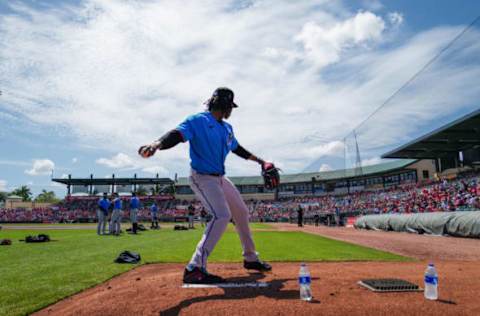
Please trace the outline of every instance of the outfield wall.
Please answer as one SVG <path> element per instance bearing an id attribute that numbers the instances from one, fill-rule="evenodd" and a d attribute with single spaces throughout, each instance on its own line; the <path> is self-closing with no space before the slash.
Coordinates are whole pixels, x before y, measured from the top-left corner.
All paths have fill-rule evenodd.
<path id="1" fill-rule="evenodd" d="M 421 234 L 425 233 L 435 235 L 448 235 L 462 237 L 480 238 L 480 210 L 475 211 L 443 212 L 430 213 L 400 214 L 367 215 L 358 218 L 353 225 L 358 229 L 364 229 L 390 231 L 418 233 Z"/>

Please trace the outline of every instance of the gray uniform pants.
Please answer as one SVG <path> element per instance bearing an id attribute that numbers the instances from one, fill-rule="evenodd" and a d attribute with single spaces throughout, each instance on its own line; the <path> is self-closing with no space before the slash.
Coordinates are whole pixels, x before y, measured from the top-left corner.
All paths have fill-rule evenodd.
<path id="1" fill-rule="evenodd" d="M 137 217 L 138 209 L 131 209 L 130 212 L 130 217 L 131 223 L 137 223 Z"/>
<path id="2" fill-rule="evenodd" d="M 120 228 L 122 213 L 122 211 L 118 209 L 114 209 L 112 213 L 112 215 L 110 225 L 111 229 L 111 233 L 115 234 L 119 234 L 120 232 Z"/>
<path id="3" fill-rule="evenodd" d="M 202 238 L 198 244 L 189 264 L 189 268 L 196 267 L 201 267 L 206 268 L 208 257 L 223 234 L 232 216 L 242 245 L 244 258 L 248 261 L 254 261 L 258 259 L 258 255 L 256 251 L 249 226 L 249 216 L 248 209 L 239 192 L 233 184 L 228 178 L 199 174 L 192 170 L 190 178 L 190 185 L 196 196 L 213 216 L 212 220 L 208 224 Z"/>
<path id="4" fill-rule="evenodd" d="M 97 233 L 98 235 L 107 233 L 106 232 L 106 229 L 107 217 L 108 216 L 104 215 L 103 211 L 99 210 L 97 210 L 98 223 L 97 226 Z"/>

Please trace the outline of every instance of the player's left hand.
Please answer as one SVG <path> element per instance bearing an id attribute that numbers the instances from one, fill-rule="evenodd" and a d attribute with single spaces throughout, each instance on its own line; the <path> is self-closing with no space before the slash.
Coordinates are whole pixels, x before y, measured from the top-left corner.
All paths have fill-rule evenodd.
<path id="1" fill-rule="evenodd" d="M 156 144 L 152 144 L 148 145 L 145 145 L 140 147 L 138 151 L 139 155 L 143 157 L 144 158 L 148 158 L 154 155 L 157 149 L 157 148 Z"/>
<path id="2" fill-rule="evenodd" d="M 264 179 L 264 184 L 267 189 L 271 190 L 276 188 L 279 186 L 280 182 L 279 168 L 275 167 L 274 163 L 268 162 L 262 162 L 262 175 Z"/>

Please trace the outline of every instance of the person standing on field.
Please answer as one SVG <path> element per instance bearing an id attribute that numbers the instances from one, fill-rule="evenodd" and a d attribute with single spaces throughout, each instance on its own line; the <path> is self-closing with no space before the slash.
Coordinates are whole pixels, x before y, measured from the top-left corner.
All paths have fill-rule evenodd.
<path id="1" fill-rule="evenodd" d="M 149 145 L 141 146 L 138 152 L 142 157 L 147 158 L 153 156 L 157 150 L 165 150 L 173 147 L 182 142 L 189 142 L 190 148 L 191 170 L 190 185 L 197 198 L 212 215 L 212 219 L 209 223 L 190 261 L 184 271 L 183 282 L 188 283 L 206 284 L 211 283 L 220 283 L 225 281 L 222 277 L 211 274 L 207 271 L 207 260 L 224 232 L 232 216 L 243 247 L 244 268 L 260 271 L 271 271 L 271 266 L 267 263 L 260 260 L 254 244 L 249 226 L 249 216 L 248 209 L 237 188 L 225 175 L 225 159 L 230 151 L 245 159 L 254 161 L 260 164 L 263 170 L 267 163 L 249 152 L 239 144 L 234 134 L 232 126 L 225 121 L 231 116 L 233 109 L 239 107 L 234 102 L 234 92 L 228 88 L 222 87 L 216 89 L 210 99 L 206 102 L 207 110 L 189 117 L 174 129 L 170 131 L 158 140 Z"/>
<path id="2" fill-rule="evenodd" d="M 135 192 L 133 192 L 132 195 L 130 202 L 130 218 L 132 225 L 132 232 L 133 234 L 137 234 L 138 224 L 137 218 L 138 210 L 140 206 L 140 201 Z"/>
<path id="3" fill-rule="evenodd" d="M 108 199 L 107 193 L 104 193 L 102 198 L 98 201 L 98 205 L 97 218 L 98 216 L 97 233 L 99 235 L 105 235 L 106 233 L 106 226 L 110 204 L 110 202 Z"/>

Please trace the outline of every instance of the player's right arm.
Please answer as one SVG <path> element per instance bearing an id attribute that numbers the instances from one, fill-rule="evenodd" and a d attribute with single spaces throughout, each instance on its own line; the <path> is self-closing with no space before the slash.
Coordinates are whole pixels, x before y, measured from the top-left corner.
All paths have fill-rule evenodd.
<path id="1" fill-rule="evenodd" d="M 141 146 L 138 151 L 139 155 L 145 158 L 148 158 L 154 155 L 157 150 L 165 150 L 173 147 L 182 142 L 186 142 L 193 138 L 194 132 L 192 125 L 193 117 L 189 117 L 176 128 L 168 132 L 159 139 L 148 145 Z"/>
<path id="2" fill-rule="evenodd" d="M 178 130 L 175 129 L 168 132 L 159 139 L 148 145 L 141 146 L 138 151 L 138 152 L 142 157 L 147 158 L 153 156 L 157 150 L 163 150 L 171 148 L 175 146 L 179 143 L 184 141 L 182 135 Z"/>

